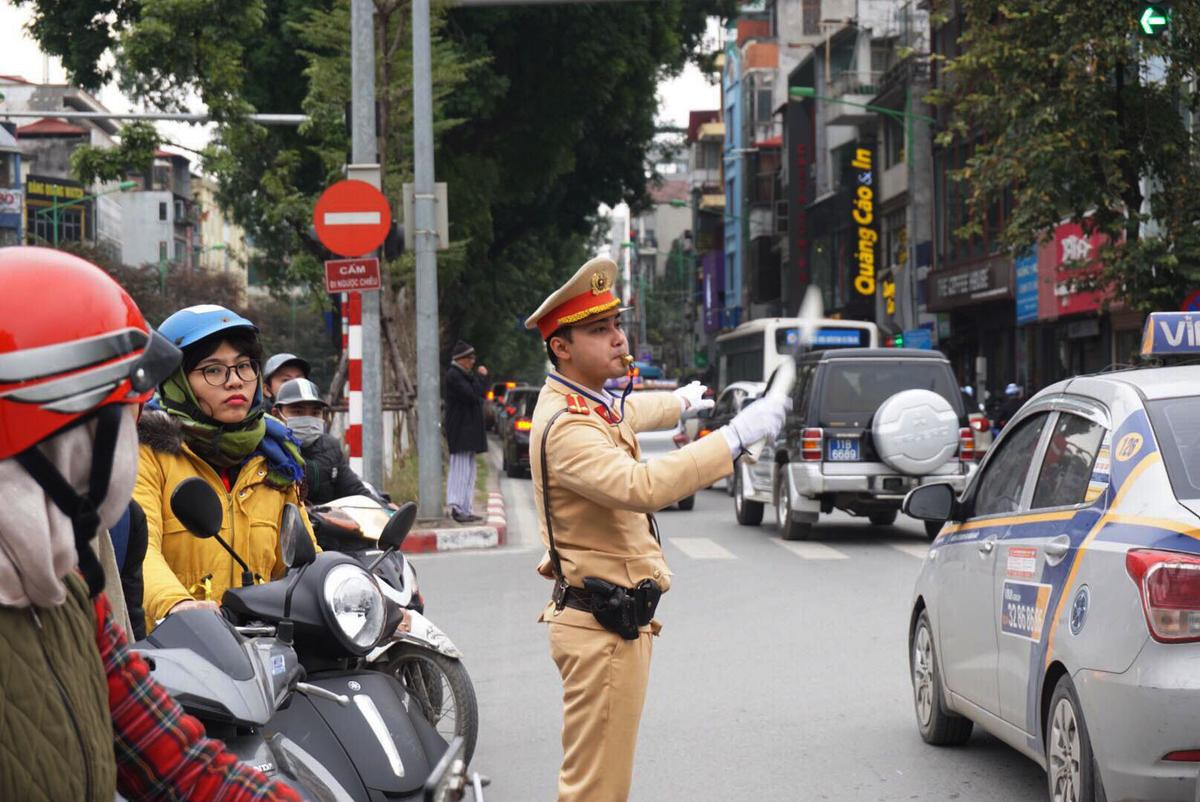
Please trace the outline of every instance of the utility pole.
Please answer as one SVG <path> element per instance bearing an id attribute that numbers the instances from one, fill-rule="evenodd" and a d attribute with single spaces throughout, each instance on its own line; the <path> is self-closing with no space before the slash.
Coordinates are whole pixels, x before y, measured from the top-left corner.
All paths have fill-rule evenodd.
<path id="1" fill-rule="evenodd" d="M 370 0 L 352 0 L 351 11 L 352 151 L 352 162 L 357 165 L 378 164 L 375 105 L 374 3 Z M 384 487 L 383 450 L 381 343 L 380 316 L 380 291 L 362 291 L 362 348 L 363 394 L 362 429 L 364 478 L 381 491 Z"/>
<path id="2" fill-rule="evenodd" d="M 431 49 L 430 38 L 430 0 L 412 0 L 413 66 L 414 162 L 414 226 L 417 375 L 419 516 L 426 519 L 441 518 L 443 508 L 442 447 L 440 433 L 440 392 L 438 370 L 439 345 L 436 246 Z M 356 0 L 367 4 L 371 0 Z"/>

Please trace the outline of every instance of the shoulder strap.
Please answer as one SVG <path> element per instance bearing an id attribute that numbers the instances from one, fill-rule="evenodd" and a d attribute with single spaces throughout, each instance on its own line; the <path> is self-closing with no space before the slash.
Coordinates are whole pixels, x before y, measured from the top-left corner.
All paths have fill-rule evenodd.
<path id="1" fill-rule="evenodd" d="M 568 410 L 564 407 L 554 414 L 549 420 L 542 434 L 540 446 L 540 459 L 542 474 L 543 506 L 549 546 L 549 553 L 556 580 L 562 580 L 564 576 L 561 566 L 561 562 L 555 546 L 549 502 L 548 467 L 546 450 L 549 432 L 555 421 Z"/>

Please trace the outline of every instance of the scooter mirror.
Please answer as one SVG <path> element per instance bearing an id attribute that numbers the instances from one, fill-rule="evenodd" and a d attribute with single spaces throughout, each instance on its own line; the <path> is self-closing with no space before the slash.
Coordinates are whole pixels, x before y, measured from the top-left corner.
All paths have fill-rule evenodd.
<path id="1" fill-rule="evenodd" d="M 379 538 L 379 546 L 385 550 L 399 548 L 416 521 L 417 509 L 416 504 L 410 501 L 402 505 L 390 518 Z"/>
<path id="2" fill-rule="evenodd" d="M 223 511 L 221 503 L 215 491 L 201 477 L 189 477 L 178 484 L 172 492 L 170 499 L 170 508 L 177 519 L 194 535 L 201 538 L 210 538 L 216 536 L 220 531 L 223 519 Z"/>
<path id="3" fill-rule="evenodd" d="M 300 510 L 296 505 L 289 503 L 284 505 L 280 526 L 281 550 L 284 563 L 290 568 L 300 567 L 311 564 L 316 558 L 316 553 L 310 536 L 302 521 Z"/>

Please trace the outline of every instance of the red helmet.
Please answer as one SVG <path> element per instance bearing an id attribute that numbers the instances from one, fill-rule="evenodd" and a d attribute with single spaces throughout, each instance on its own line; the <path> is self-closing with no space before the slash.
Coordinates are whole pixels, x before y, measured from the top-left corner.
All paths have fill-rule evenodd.
<path id="1" fill-rule="evenodd" d="M 81 258 L 56 250 L 21 246 L 0 249 L 0 460 L 12 457 L 105 405 L 145 402 L 180 362 L 180 351 L 151 329 L 133 300 L 107 273 Z"/>

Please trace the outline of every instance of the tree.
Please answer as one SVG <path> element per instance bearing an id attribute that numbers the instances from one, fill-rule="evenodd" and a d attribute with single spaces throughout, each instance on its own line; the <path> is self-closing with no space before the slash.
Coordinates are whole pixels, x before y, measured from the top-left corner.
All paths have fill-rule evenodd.
<path id="1" fill-rule="evenodd" d="M 734 13 L 734 0 L 666 0 L 656 3 L 493 9 L 436 7 L 433 24 L 438 178 L 449 183 L 452 251 L 439 253 L 439 300 L 445 346 L 458 337 L 472 339 L 499 373 L 538 375 L 545 353 L 519 322 L 588 255 L 586 241 L 600 202 L 638 201 L 644 192 L 646 151 L 655 134 L 656 85 L 697 53 L 708 16 Z M 257 243 L 259 254 L 251 268 L 277 286 L 303 281 L 316 288 L 324 252 L 308 233 L 312 207 L 320 190 L 336 175 L 349 150 L 343 115 L 349 96 L 347 0 L 17 0 L 35 8 L 34 32 L 48 51 L 62 56 L 73 79 L 93 88 L 107 76 L 103 55 L 114 52 L 121 82 L 135 97 L 166 108 L 181 107 L 194 91 L 221 122 L 204 166 L 220 178 L 220 198 Z M 411 41 L 409 0 L 376 0 L 377 67 L 386 194 L 398 201 L 400 184 L 411 176 Z M 312 122 L 298 130 L 253 125 L 243 118 L 245 111 L 291 111 L 306 110 Z M 411 258 L 389 265 L 397 294 L 412 280 Z M 77 40 L 71 33 L 86 28 L 88 35 Z"/>
<path id="2" fill-rule="evenodd" d="M 1073 0 L 961 0 L 943 3 L 934 22 L 960 26 L 961 55 L 944 60 L 945 84 L 930 98 L 948 108 L 949 128 L 938 136 L 940 145 L 965 147 L 969 155 L 953 176 L 965 184 L 971 218 L 959 235 L 979 235 L 988 224 L 989 214 L 1011 194 L 1012 213 L 1000 234 L 1001 243 L 1015 250 L 1050 238 L 1056 225 L 1068 219 L 1105 236 L 1107 242 L 1076 284 L 1081 289 L 1104 289 L 1136 309 L 1174 308 L 1200 281 L 1200 149 L 1192 119 L 1200 102 L 1196 83 L 1200 54 L 1200 4 L 1175 3 L 1169 33 L 1156 39 L 1138 36 L 1137 20 L 1142 3 L 1080 3 Z"/>

